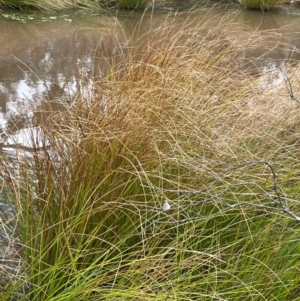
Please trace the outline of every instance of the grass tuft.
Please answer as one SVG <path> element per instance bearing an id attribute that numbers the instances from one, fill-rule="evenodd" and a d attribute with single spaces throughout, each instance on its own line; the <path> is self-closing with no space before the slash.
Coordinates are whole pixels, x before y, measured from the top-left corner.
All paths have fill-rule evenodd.
<path id="1" fill-rule="evenodd" d="M 281 0 L 239 0 L 239 2 L 247 8 L 250 9 L 257 10 L 268 11 L 278 6 L 284 2 Z"/>
<path id="2" fill-rule="evenodd" d="M 147 0 L 118 0 L 118 8 L 123 9 L 145 9 L 150 2 L 151 4 L 151 1 Z"/>
<path id="3" fill-rule="evenodd" d="M 253 48 L 253 33 L 229 42 L 233 26 L 226 27 L 220 20 L 213 28 L 210 22 L 200 22 L 191 17 L 183 22 L 180 14 L 171 17 L 159 28 L 150 32 L 136 48 L 118 44 L 118 51 L 106 58 L 101 50 L 97 52 L 93 89 L 88 93 L 82 93 L 72 102 L 61 102 L 63 109 L 58 112 L 38 112 L 35 122 L 43 130 L 32 137 L 37 146 L 30 155 L 24 156 L 24 150 L 18 149 L 22 160 L 11 162 L 7 169 L 10 175 L 6 184 L 11 189 L 12 199 L 18 209 L 23 243 L 24 273 L 28 290 L 19 296 L 19 300 L 220 300 L 291 300 L 296 298 L 299 285 L 299 223 L 289 212 L 299 215 L 299 164 L 297 155 L 299 137 L 297 104 L 283 99 L 284 83 L 276 89 L 258 90 L 258 79 L 245 69 L 249 65 L 244 56 L 245 50 Z M 8 286 L 3 299 L 20 291 L 24 284 L 24 280 L 17 285 Z M 293 87 L 299 78 L 298 69 L 291 69 Z"/>

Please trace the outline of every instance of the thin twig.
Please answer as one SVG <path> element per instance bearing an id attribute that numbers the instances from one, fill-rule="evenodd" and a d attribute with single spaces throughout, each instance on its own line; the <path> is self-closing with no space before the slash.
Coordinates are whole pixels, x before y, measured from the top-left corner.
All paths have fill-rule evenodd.
<path id="1" fill-rule="evenodd" d="M 171 207 L 167 209 L 172 209 L 172 203 L 174 204 L 186 198 L 195 197 L 202 197 L 206 195 L 209 189 L 213 187 L 217 182 L 221 180 L 231 172 L 243 167 L 248 167 L 259 164 L 265 164 L 270 170 L 272 175 L 273 183 L 272 189 L 276 195 L 273 198 L 267 191 L 258 185 L 259 187 L 279 209 L 279 210 L 288 215 L 297 221 L 300 221 L 300 217 L 289 208 L 287 204 L 284 204 L 283 198 L 280 192 L 280 188 L 277 182 L 277 175 L 274 167 L 269 161 L 249 161 L 233 166 L 219 174 L 210 184 L 203 188 L 198 190 L 173 190 L 163 189 L 164 192 L 179 193 L 181 195 L 174 199 L 168 201 Z M 259 204 L 245 201 L 232 204 L 221 198 L 220 194 L 213 195 L 210 195 L 209 199 L 205 198 L 205 203 L 209 200 L 216 200 L 226 205 L 220 210 L 209 215 L 199 215 L 195 217 L 185 216 L 184 218 L 178 219 L 168 213 L 170 211 L 163 212 L 163 219 L 161 216 L 161 208 L 154 207 L 150 207 L 143 203 L 135 204 L 141 211 L 146 210 L 148 213 L 151 212 L 155 214 L 154 219 L 156 224 L 176 224 L 192 222 L 214 217 L 224 213 L 237 207 L 246 206 L 250 206 L 271 211 L 275 211 L 277 207 L 273 207 L 267 204 Z M 125 209 L 130 204 L 110 201 L 106 203 L 110 207 L 113 203 Z M 193 202 L 193 206 L 203 203 L 204 199 L 198 202 Z M 245 185 L 245 183 L 232 185 L 234 186 Z M 256 183 L 251 183 L 251 185 L 257 185 Z M 166 220 L 165 217 L 169 217 L 169 220 Z"/>
<path id="2" fill-rule="evenodd" d="M 274 191 L 277 196 L 278 201 L 282 210 L 282 211 L 286 213 L 295 219 L 295 220 L 300 221 L 300 217 L 298 216 L 287 207 L 289 206 L 284 205 L 282 201 L 281 195 L 278 189 L 277 178 L 277 176 L 275 172 L 274 168 L 269 162 L 265 161 L 265 163 L 270 169 L 272 173 L 273 177 L 273 189 Z"/>
<path id="3" fill-rule="evenodd" d="M 285 76 L 284 77 L 285 84 L 289 94 L 290 94 L 291 99 L 295 101 L 300 104 L 300 100 L 299 99 L 295 97 L 292 87 L 290 80 L 286 73 L 282 68 L 281 66 L 280 69 L 281 73 Z"/>

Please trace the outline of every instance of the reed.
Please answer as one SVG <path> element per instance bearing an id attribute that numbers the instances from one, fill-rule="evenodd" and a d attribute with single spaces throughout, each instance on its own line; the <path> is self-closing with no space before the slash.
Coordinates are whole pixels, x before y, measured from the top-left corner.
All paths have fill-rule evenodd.
<path id="1" fill-rule="evenodd" d="M 53 114 L 40 112 L 38 122 L 44 131 L 34 141 L 45 146 L 20 162 L 12 161 L 6 168 L 12 176 L 11 163 L 19 174 L 6 179 L 13 200 L 19 210 L 23 247 L 24 272 L 29 291 L 18 296 L 19 300 L 193 300 L 271 300 L 292 300 L 296 298 L 299 285 L 299 222 L 285 211 L 281 201 L 297 216 L 299 212 L 299 186 L 297 177 L 300 168 L 297 156 L 299 119 L 296 103 L 282 102 L 277 91 L 270 90 L 258 93 L 254 78 L 239 67 L 244 64 L 243 52 L 252 45 L 253 34 L 230 43 L 227 38 L 233 27 L 218 21 L 219 26 L 213 28 L 207 23 L 195 25 L 195 20 L 180 21 L 180 14 L 168 18 L 163 26 L 143 37 L 143 44 L 138 47 L 124 47 L 114 56 L 107 58 L 98 57 L 99 76 L 93 79 L 93 93 L 79 95 L 74 102 L 62 103 L 64 109 Z M 10 286 L 2 294 L 2 301 L 18 292 L 24 281 Z M 257 106 L 250 106 L 253 98 L 257 99 Z M 46 147 L 50 139 L 52 148 Z M 295 71 L 295 83 L 299 77 Z M 106 64 L 104 73 L 103 60 Z"/>

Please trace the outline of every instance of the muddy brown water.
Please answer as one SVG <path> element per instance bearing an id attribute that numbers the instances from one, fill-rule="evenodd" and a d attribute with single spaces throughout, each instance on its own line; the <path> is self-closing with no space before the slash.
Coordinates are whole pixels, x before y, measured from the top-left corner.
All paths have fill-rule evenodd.
<path id="1" fill-rule="evenodd" d="M 174 13 L 182 1 L 176 1 L 171 5 L 167 5 L 163 8 L 152 13 L 150 9 L 146 12 L 114 12 L 109 15 L 87 12 L 78 12 L 58 14 L 18 13 L 14 11 L 0 11 L 0 136 L 0 143 L 6 143 L 8 132 L 17 130 L 24 127 L 24 119 L 32 114 L 29 107 L 33 105 L 39 105 L 58 97 L 74 97 L 82 88 L 94 71 L 93 64 L 94 50 L 100 42 L 107 40 L 111 45 L 111 52 L 115 49 L 113 35 L 118 36 L 120 43 L 127 44 L 146 32 L 152 27 L 156 27 L 163 23 L 170 11 Z M 246 10 L 235 4 L 221 6 L 211 5 L 197 12 L 197 18 L 213 18 L 217 20 L 225 15 L 228 21 L 245 26 L 237 32 L 241 37 L 247 32 L 258 32 L 266 36 L 266 40 L 270 45 L 269 51 L 260 53 L 259 49 L 245 54 L 247 58 L 262 56 L 259 68 L 264 72 L 300 59 L 299 49 L 300 45 L 300 9 L 296 6 L 287 6 L 282 9 L 266 13 Z M 188 11 L 195 2 L 190 2 L 179 9 Z"/>

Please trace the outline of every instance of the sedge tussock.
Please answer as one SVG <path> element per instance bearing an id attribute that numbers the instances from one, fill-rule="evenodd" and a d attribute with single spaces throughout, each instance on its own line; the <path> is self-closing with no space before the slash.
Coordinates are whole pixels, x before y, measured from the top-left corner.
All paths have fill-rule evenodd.
<path id="1" fill-rule="evenodd" d="M 298 121 L 295 103 L 283 103 L 275 90 L 258 91 L 259 79 L 248 72 L 244 55 L 245 49 L 255 47 L 250 39 L 238 39 L 232 44 L 227 38 L 229 30 L 220 21 L 217 27 L 207 27 L 207 23 L 190 26 L 196 20 L 178 22 L 167 20 L 164 25 L 144 36 L 140 46 L 124 47 L 110 57 L 102 57 L 98 50 L 92 92 L 87 96 L 82 93 L 72 102 L 62 103 L 63 109 L 52 114 L 40 112 L 36 121 L 44 131 L 40 138 L 43 147 L 35 150 L 27 160 L 18 163 L 19 177 L 8 179 L 7 184 L 20 211 L 20 225 L 24 246 L 23 257 L 28 284 L 28 293 L 21 296 L 22 300 L 165 300 L 223 300 L 271 300 L 274 296 L 279 300 L 288 300 L 296 297 L 298 284 L 298 203 L 296 199 L 298 166 L 296 153 L 298 132 L 294 126 Z M 51 147 L 46 147 L 45 141 L 51 141 Z"/>

